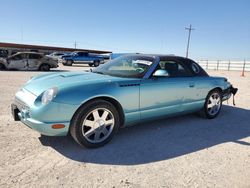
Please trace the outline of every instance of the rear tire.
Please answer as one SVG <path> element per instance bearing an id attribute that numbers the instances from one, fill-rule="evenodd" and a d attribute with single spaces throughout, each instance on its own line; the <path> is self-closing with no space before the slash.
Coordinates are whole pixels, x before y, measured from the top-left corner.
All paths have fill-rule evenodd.
<path id="1" fill-rule="evenodd" d="M 216 89 L 211 91 L 210 91 L 206 98 L 206 100 L 203 108 L 201 112 L 201 115 L 205 117 L 205 118 L 212 119 L 216 117 L 217 117 L 220 112 L 222 105 L 222 92 Z"/>
<path id="2" fill-rule="evenodd" d="M 93 63 L 91 63 L 87 64 L 91 67 L 93 66 Z"/>
<path id="3" fill-rule="evenodd" d="M 99 60 L 95 60 L 93 64 L 95 66 L 93 67 L 98 67 L 100 65 L 100 61 Z"/>
<path id="4" fill-rule="evenodd" d="M 6 68 L 4 64 L 0 63 L 0 70 L 5 70 Z"/>
<path id="5" fill-rule="evenodd" d="M 73 60 L 67 60 L 66 63 L 67 66 L 72 66 L 73 62 L 74 64 Z"/>
<path id="6" fill-rule="evenodd" d="M 74 140 L 79 144 L 86 147 L 91 148 L 101 147 L 110 141 L 118 130 L 120 123 L 120 119 L 119 114 L 115 107 L 111 103 L 104 100 L 94 100 L 96 101 L 91 101 L 86 104 L 77 111 L 72 120 L 70 128 L 70 133 Z"/>
<path id="7" fill-rule="evenodd" d="M 50 66 L 47 64 L 42 64 L 39 68 L 40 71 L 49 71 L 50 70 Z"/>

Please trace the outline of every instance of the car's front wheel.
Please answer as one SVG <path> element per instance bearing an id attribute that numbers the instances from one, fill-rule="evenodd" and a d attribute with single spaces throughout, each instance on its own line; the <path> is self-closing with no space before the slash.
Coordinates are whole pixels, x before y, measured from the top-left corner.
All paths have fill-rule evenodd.
<path id="1" fill-rule="evenodd" d="M 220 91 L 216 89 L 211 91 L 210 91 L 206 98 L 205 104 L 204 105 L 203 112 L 206 118 L 211 119 L 215 118 L 220 112 L 222 105 L 222 95 Z"/>
<path id="2" fill-rule="evenodd" d="M 41 71 L 49 71 L 50 70 L 50 66 L 47 64 L 42 64 L 39 69 Z"/>
<path id="3" fill-rule="evenodd" d="M 72 120 L 70 128 L 70 132 L 75 141 L 81 145 L 86 147 L 93 148 L 102 146 L 110 141 L 119 128 L 120 122 L 119 114 L 114 106 L 110 103 L 104 100 L 95 100 L 97 101 L 92 101 L 88 103 L 78 110 L 74 116 Z"/>

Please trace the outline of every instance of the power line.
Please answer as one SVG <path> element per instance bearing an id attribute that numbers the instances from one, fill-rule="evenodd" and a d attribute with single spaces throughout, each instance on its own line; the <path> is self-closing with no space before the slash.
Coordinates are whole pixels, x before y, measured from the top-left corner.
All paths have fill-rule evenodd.
<path id="1" fill-rule="evenodd" d="M 184 29 L 189 31 L 188 38 L 187 46 L 186 53 L 186 57 L 188 57 L 189 50 L 190 38 L 192 30 L 196 30 L 193 28 L 192 27 L 191 23 L 189 27 L 184 27 L 186 28 Z"/>

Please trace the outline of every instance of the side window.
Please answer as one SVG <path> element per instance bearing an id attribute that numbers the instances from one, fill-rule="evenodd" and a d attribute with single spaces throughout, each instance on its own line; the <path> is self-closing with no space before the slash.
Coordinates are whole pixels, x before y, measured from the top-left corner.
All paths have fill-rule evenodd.
<path id="1" fill-rule="evenodd" d="M 191 67 L 194 73 L 199 74 L 200 73 L 200 69 L 198 65 L 196 63 L 192 63 Z"/>
<path id="2" fill-rule="evenodd" d="M 183 66 L 179 63 L 174 61 L 160 61 L 158 69 L 166 70 L 168 73 L 170 78 L 171 77 L 185 77 L 190 76 L 190 72 Z"/>
<path id="3" fill-rule="evenodd" d="M 29 54 L 29 59 L 41 59 L 43 57 L 41 55 L 37 54 Z"/>
<path id="4" fill-rule="evenodd" d="M 88 56 L 88 53 L 84 52 L 79 52 L 79 56 L 83 57 Z"/>
<path id="5" fill-rule="evenodd" d="M 14 56 L 10 59 L 15 60 L 20 60 L 25 59 L 25 55 L 23 54 L 19 54 Z"/>

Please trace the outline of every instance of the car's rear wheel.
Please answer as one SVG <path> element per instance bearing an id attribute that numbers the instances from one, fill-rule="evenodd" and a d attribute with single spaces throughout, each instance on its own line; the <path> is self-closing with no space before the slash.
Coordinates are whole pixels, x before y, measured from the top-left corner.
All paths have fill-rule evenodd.
<path id="1" fill-rule="evenodd" d="M 203 110 L 203 114 L 204 114 L 206 118 L 211 119 L 215 118 L 220 112 L 222 105 L 222 95 L 220 91 L 216 89 L 211 91 L 210 91 L 206 98 L 206 99 Z"/>
<path id="2" fill-rule="evenodd" d="M 95 100 L 97 101 L 92 101 L 88 103 L 78 110 L 74 116 L 72 120 L 70 128 L 70 132 L 75 141 L 81 145 L 86 147 L 93 148 L 102 146 L 111 140 L 117 131 L 120 125 L 120 120 L 119 115 L 115 107 L 110 103 L 104 100 Z"/>
<path id="3" fill-rule="evenodd" d="M 95 60 L 93 64 L 94 64 L 94 67 L 96 67 L 100 65 L 100 61 L 99 60 Z"/>
<path id="4" fill-rule="evenodd" d="M 67 66 L 72 66 L 73 62 L 73 60 L 67 60 L 66 63 Z"/>
<path id="5" fill-rule="evenodd" d="M 93 66 L 93 63 L 91 63 L 87 64 L 91 67 Z"/>
<path id="6" fill-rule="evenodd" d="M 0 70 L 5 70 L 6 69 L 5 65 L 4 65 L 0 63 Z"/>
<path id="7" fill-rule="evenodd" d="M 41 71 L 49 71 L 50 70 L 50 66 L 47 64 L 42 64 L 39 69 Z"/>

